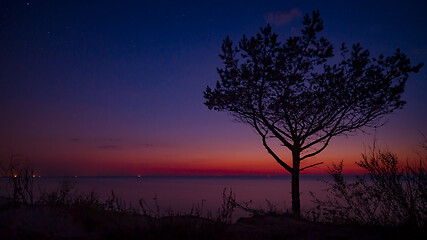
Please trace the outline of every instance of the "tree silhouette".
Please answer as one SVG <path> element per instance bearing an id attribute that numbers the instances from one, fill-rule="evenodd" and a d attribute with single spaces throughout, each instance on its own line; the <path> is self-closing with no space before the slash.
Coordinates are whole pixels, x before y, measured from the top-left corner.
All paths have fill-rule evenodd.
<path id="1" fill-rule="evenodd" d="M 225 67 L 217 69 L 221 80 L 216 83 L 216 87 L 212 89 L 208 86 L 204 93 L 205 105 L 210 109 L 229 112 L 239 121 L 251 125 L 261 137 L 263 145 L 270 155 L 292 175 L 292 210 L 295 217 L 300 217 L 299 172 L 322 163 L 301 166 L 302 161 L 323 151 L 328 145 L 332 137 L 351 133 L 369 127 L 377 127 L 382 125 L 381 117 L 403 107 L 405 103 L 401 98 L 409 73 L 418 72 L 422 65 L 411 66 L 410 59 L 398 49 L 392 56 L 386 57 L 370 58 L 368 50 L 363 50 L 359 44 L 354 44 L 350 50 L 343 43 L 340 49 L 341 60 L 334 59 L 334 48 L 328 40 L 317 35 L 323 30 L 323 22 L 318 11 L 314 11 L 311 16 L 307 14 L 304 18 L 301 36 L 289 37 L 284 43 L 280 43 L 268 24 L 256 36 L 249 38 L 243 36 L 236 48 L 228 36 L 223 42 L 221 58 Z M 283 161 L 271 146 L 271 139 L 275 139 L 292 152 L 292 165 Z"/>

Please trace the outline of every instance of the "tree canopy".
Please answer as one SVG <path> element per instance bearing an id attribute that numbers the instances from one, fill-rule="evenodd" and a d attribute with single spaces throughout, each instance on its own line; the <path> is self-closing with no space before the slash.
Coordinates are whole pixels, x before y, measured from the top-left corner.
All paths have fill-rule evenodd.
<path id="1" fill-rule="evenodd" d="M 217 82 L 215 89 L 207 88 L 204 94 L 208 108 L 232 113 L 235 118 L 254 127 L 265 141 L 267 136 L 276 138 L 286 147 L 292 151 L 296 148 L 305 153 L 299 158 L 302 160 L 321 152 L 329 143 L 332 137 L 354 131 L 366 127 L 375 127 L 379 125 L 381 117 L 403 107 L 405 103 L 401 98 L 409 72 L 417 72 L 422 65 L 412 66 L 409 59 L 398 49 L 393 56 L 385 57 L 381 55 L 376 58 L 371 58 L 368 50 L 364 50 L 359 44 L 354 44 L 349 50 L 343 43 L 340 49 L 341 61 L 333 65 L 334 49 L 328 40 L 317 35 L 323 30 L 323 23 L 318 12 L 314 12 L 312 16 L 306 15 L 303 22 L 304 26 L 301 36 L 290 37 L 283 43 L 279 43 L 277 34 L 273 33 L 269 25 L 254 37 L 248 38 L 244 36 L 236 48 L 228 37 L 223 41 L 221 58 L 225 67 L 217 69 L 221 80 Z"/>
<path id="2" fill-rule="evenodd" d="M 298 175 L 300 171 L 318 164 L 301 167 L 300 162 L 323 151 L 328 145 L 333 137 L 354 132 L 369 127 L 381 126 L 383 116 L 403 107 L 406 103 L 401 98 L 409 74 L 418 72 L 422 64 L 412 66 L 409 58 L 398 49 L 392 56 L 371 57 L 369 51 L 362 48 L 358 43 L 349 48 L 343 43 L 337 52 L 328 40 L 319 35 L 323 29 L 323 22 L 317 10 L 311 16 L 307 14 L 304 18 L 301 36 L 291 36 L 282 44 L 269 25 L 264 28 L 255 36 L 248 38 L 244 35 L 236 47 L 228 36 L 223 42 L 220 57 L 223 61 L 223 67 L 217 69 L 220 79 L 213 89 L 208 86 L 204 93 L 205 105 L 210 109 L 229 112 L 239 121 L 253 127 L 262 138 L 263 145 L 279 164 L 292 174 L 294 182 L 298 182 Z M 292 165 L 282 160 L 267 142 L 271 137 L 279 140 L 281 144 L 292 152 Z M 293 210 L 299 212 L 299 199 L 298 184 L 292 184 Z M 298 206 L 294 207 L 294 201 L 298 201 Z"/>

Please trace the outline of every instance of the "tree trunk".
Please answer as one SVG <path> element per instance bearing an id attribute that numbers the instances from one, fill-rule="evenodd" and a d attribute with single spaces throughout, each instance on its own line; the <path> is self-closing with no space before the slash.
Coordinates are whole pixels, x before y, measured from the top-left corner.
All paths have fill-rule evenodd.
<path id="1" fill-rule="evenodd" d="M 300 202 L 299 183 L 299 172 L 293 173 L 292 174 L 292 211 L 295 218 L 299 218 L 300 216 Z"/>
<path id="2" fill-rule="evenodd" d="M 300 218 L 300 201 L 299 182 L 299 178 L 300 158 L 300 153 L 295 151 L 294 153 L 293 151 L 293 164 L 292 181 L 291 185 L 292 189 L 291 191 L 292 193 L 292 211 L 295 218 Z"/>

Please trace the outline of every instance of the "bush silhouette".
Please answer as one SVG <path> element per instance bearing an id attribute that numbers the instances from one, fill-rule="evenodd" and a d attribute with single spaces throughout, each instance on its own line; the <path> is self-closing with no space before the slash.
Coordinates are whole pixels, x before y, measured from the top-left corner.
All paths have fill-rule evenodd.
<path id="1" fill-rule="evenodd" d="M 315 220 L 337 223 L 356 223 L 370 225 L 425 227 L 427 218 L 427 182 L 425 164 L 425 160 L 420 160 L 416 165 L 402 164 L 396 155 L 388 151 L 375 151 L 375 147 L 370 154 L 363 154 L 363 159 L 356 164 L 368 172 L 365 175 L 356 177 L 355 181 L 346 181 L 342 173 L 343 163 L 335 164 L 329 168 L 329 173 L 333 180 L 327 182 L 329 195 L 327 200 L 320 200 L 316 197 L 314 201 L 316 205 L 315 209 L 312 213 Z"/>

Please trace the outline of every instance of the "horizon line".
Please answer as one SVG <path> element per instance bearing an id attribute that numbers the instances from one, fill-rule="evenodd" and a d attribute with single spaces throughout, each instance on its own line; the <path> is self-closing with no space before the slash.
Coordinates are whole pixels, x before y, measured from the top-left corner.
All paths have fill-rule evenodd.
<path id="1" fill-rule="evenodd" d="M 139 175 L 45 175 L 43 176 L 39 175 L 32 178 L 164 178 L 168 177 L 185 178 L 242 178 L 246 177 L 257 178 L 276 178 L 291 177 L 291 174 L 234 174 L 230 175 L 226 174 L 216 175 L 169 175 L 165 174 L 145 175 Z M 327 173 L 306 173 L 304 174 L 300 174 L 301 177 L 308 176 L 331 176 Z M 346 176 L 357 175 L 363 175 L 366 173 L 342 173 Z M 7 176 L 0 176 L 0 178 L 10 178 Z"/>

